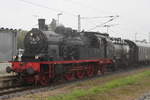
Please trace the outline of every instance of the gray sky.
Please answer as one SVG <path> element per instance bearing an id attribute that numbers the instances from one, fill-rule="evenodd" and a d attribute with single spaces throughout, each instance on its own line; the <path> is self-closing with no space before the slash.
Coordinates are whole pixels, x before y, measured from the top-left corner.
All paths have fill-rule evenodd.
<path id="1" fill-rule="evenodd" d="M 47 19 L 47 23 L 51 23 L 50 22 L 52 18 L 57 18 L 57 14 L 63 11 L 63 15 L 60 16 L 60 23 L 64 24 L 65 26 L 72 27 L 76 29 L 77 29 L 77 15 L 79 14 L 83 17 L 89 17 L 106 16 L 117 15 L 121 16 L 110 23 L 108 24 L 120 24 L 113 27 L 111 27 L 109 31 L 111 36 L 121 37 L 123 38 L 134 39 L 135 34 L 137 31 L 137 39 L 141 40 L 145 38 L 146 39 L 148 39 L 149 35 L 148 34 L 150 31 L 150 0 L 1 0 L 0 7 L 1 16 L 0 17 L 0 27 L 17 28 L 25 29 L 29 30 L 34 27 L 37 27 L 37 18 L 45 18 Z M 81 20 L 82 29 L 88 30 L 110 19 L 108 18 L 99 18 L 101 19 Z M 94 31 L 106 32 L 106 28 L 105 28 L 99 27 L 101 28 L 96 28 Z"/>

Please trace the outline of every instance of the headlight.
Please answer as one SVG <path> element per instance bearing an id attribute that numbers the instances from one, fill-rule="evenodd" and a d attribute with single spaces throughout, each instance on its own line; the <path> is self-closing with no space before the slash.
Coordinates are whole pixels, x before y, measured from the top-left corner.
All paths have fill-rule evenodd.
<path id="1" fill-rule="evenodd" d="M 33 36 L 33 33 L 30 33 L 30 36 Z"/>
<path id="2" fill-rule="evenodd" d="M 35 56 L 35 59 L 39 59 L 39 56 Z"/>

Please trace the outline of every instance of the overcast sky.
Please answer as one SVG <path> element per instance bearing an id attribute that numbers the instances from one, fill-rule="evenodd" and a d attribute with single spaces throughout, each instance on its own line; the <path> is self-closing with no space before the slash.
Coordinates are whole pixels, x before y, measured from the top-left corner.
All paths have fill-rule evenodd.
<path id="1" fill-rule="evenodd" d="M 150 0 L 1 0 L 0 7 L 0 13 L 1 11 L 0 20 L 0 27 L 16 28 L 17 29 L 21 28 L 22 29 L 29 30 L 34 27 L 37 27 L 37 19 L 39 18 L 43 18 L 47 19 L 47 23 L 51 23 L 50 22 L 52 18 L 56 18 L 57 20 L 57 14 L 61 12 L 64 14 L 60 16 L 60 23 L 61 23 L 68 27 L 73 27 L 71 28 L 77 29 L 77 15 L 80 14 L 82 18 L 83 17 L 101 17 L 106 16 L 119 15 L 120 17 L 109 23 L 107 23 L 111 25 L 114 24 L 116 25 L 112 27 L 110 27 L 109 32 L 111 36 L 121 37 L 123 38 L 134 39 L 135 37 L 135 33 L 139 33 L 137 35 L 137 39 L 141 40 L 144 39 L 148 39 L 150 30 Z M 81 22 L 82 29 L 88 30 L 109 20 L 109 18 L 100 18 L 98 19 L 92 19 L 88 20 L 82 19 Z M 100 27 L 95 29 L 93 30 L 95 31 L 106 32 L 106 28 Z"/>

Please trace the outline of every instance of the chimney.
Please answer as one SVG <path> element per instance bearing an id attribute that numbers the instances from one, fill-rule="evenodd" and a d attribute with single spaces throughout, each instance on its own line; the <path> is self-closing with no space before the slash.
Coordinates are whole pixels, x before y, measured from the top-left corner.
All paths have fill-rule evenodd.
<path id="1" fill-rule="evenodd" d="M 40 31 L 41 30 L 45 30 L 45 25 L 46 27 L 45 23 L 45 19 L 38 19 L 38 23 Z"/>

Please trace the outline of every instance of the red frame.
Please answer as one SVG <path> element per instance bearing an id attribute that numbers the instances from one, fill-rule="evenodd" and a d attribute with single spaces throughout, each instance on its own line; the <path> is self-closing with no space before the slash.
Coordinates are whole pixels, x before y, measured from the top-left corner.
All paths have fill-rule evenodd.
<path id="1" fill-rule="evenodd" d="M 112 59 L 106 59 L 108 58 L 104 59 L 90 60 L 82 60 L 66 61 L 51 61 L 35 62 L 12 62 L 12 70 L 17 73 L 20 73 L 27 69 L 31 67 L 34 71 L 34 72 L 39 73 L 33 76 L 28 76 L 24 78 L 24 80 L 30 83 L 32 82 L 33 84 L 33 82 L 36 83 L 40 83 L 40 82 L 44 84 L 45 85 L 43 82 L 47 83 L 46 84 L 48 83 L 45 82 L 47 78 L 51 79 L 55 77 L 54 69 L 54 65 L 57 64 L 71 64 L 73 63 L 78 65 L 76 66 L 75 66 L 68 70 L 68 72 L 73 73 L 71 72 L 76 72 L 84 70 L 84 71 L 89 70 L 86 67 L 80 66 L 80 63 L 96 63 L 96 67 L 97 65 L 99 70 L 100 70 L 101 74 L 104 74 L 106 68 L 105 64 L 106 65 L 112 64 Z M 49 68 L 49 71 L 45 73 L 44 72 L 42 73 L 40 69 L 40 65 L 43 64 L 47 64 Z M 44 81 L 41 81 L 42 80 Z"/>
<path id="2" fill-rule="evenodd" d="M 50 61 L 36 62 L 10 62 L 12 63 L 12 67 L 14 71 L 19 72 L 21 72 L 26 69 L 30 67 L 31 67 L 35 70 L 33 71 L 40 72 L 40 64 L 45 64 L 51 65 L 55 64 L 53 65 L 58 64 L 64 64 L 77 63 L 75 64 L 79 63 L 77 64 L 84 63 L 89 63 L 87 62 L 91 63 L 94 62 L 99 64 L 100 65 L 107 64 L 111 64 L 112 63 L 112 59 L 100 59 L 96 60 L 81 60 L 67 61 Z"/>

